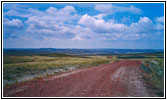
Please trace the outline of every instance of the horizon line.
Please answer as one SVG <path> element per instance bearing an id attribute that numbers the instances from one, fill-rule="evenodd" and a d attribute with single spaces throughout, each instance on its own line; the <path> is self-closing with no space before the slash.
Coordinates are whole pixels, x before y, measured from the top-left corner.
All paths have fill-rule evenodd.
<path id="1" fill-rule="evenodd" d="M 5 49 L 136 49 L 134 48 L 2 48 Z M 135 48 L 138 49 L 149 49 L 160 50 L 164 50 L 164 48 Z"/>

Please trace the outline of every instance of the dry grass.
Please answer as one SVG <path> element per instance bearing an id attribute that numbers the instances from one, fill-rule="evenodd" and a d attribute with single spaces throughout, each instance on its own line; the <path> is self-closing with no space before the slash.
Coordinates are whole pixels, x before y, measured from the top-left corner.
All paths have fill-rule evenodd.
<path id="1" fill-rule="evenodd" d="M 104 56 L 97 56 L 79 57 L 57 57 L 39 56 L 4 56 L 3 65 L 3 76 L 4 82 L 3 80 L 4 85 L 13 83 L 23 80 L 31 79 L 37 76 L 42 75 L 42 76 L 46 74 L 53 74 L 54 71 L 58 69 L 68 69 L 68 67 L 82 67 L 95 66 L 101 64 L 108 63 L 111 61 Z M 60 71 L 61 73 L 61 70 Z"/>

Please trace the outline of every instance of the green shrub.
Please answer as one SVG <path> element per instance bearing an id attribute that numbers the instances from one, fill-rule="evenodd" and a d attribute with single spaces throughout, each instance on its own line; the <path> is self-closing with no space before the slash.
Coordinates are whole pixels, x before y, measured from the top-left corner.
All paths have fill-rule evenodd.
<path id="1" fill-rule="evenodd" d="M 164 90 L 164 61 L 161 57 L 161 59 L 153 58 L 155 59 L 151 59 L 144 61 L 144 64 L 140 67 L 149 74 L 149 79 L 146 80 L 151 82 L 151 84 L 152 84 L 157 88 L 159 89 L 159 92 L 157 92 L 158 95 L 163 96 Z M 150 66 L 148 67 L 145 66 Z"/>

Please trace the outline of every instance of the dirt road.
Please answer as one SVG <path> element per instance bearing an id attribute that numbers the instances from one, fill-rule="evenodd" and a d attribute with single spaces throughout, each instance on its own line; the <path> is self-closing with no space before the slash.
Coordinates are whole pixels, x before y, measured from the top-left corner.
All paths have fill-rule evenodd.
<path id="1" fill-rule="evenodd" d="M 148 89 L 146 84 L 142 76 L 142 71 L 139 66 L 141 65 L 141 61 L 133 60 L 121 60 L 121 61 L 114 63 L 109 64 L 105 64 L 100 66 L 89 68 L 81 69 L 74 71 L 60 74 L 60 75 L 51 76 L 44 78 L 13 85 L 4 89 L 4 96 L 20 97 L 150 97 L 155 96 L 152 90 Z"/>

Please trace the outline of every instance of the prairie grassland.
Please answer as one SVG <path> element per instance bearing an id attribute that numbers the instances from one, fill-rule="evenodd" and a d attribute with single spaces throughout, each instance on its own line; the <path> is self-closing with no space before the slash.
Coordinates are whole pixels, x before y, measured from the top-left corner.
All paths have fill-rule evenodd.
<path id="1" fill-rule="evenodd" d="M 147 82 L 149 83 L 151 88 L 158 90 L 157 93 L 159 96 L 163 96 L 164 94 L 164 59 L 162 58 L 156 58 L 152 59 L 148 59 L 144 60 L 144 61 L 141 67 L 148 75 L 149 76 L 144 76 L 144 77 L 146 81 Z"/>
<path id="2" fill-rule="evenodd" d="M 111 61 L 104 56 L 94 56 L 80 57 L 66 56 L 58 57 L 51 55 L 53 56 L 40 55 L 42 56 L 37 55 L 27 56 L 12 56 L 6 55 L 4 56 L 3 57 L 3 85 L 9 85 L 13 83 L 24 81 L 35 78 L 36 77 L 42 77 L 46 75 L 53 74 L 71 69 L 79 68 L 82 67 L 86 67 L 95 66 L 101 64 L 108 63 Z"/>

